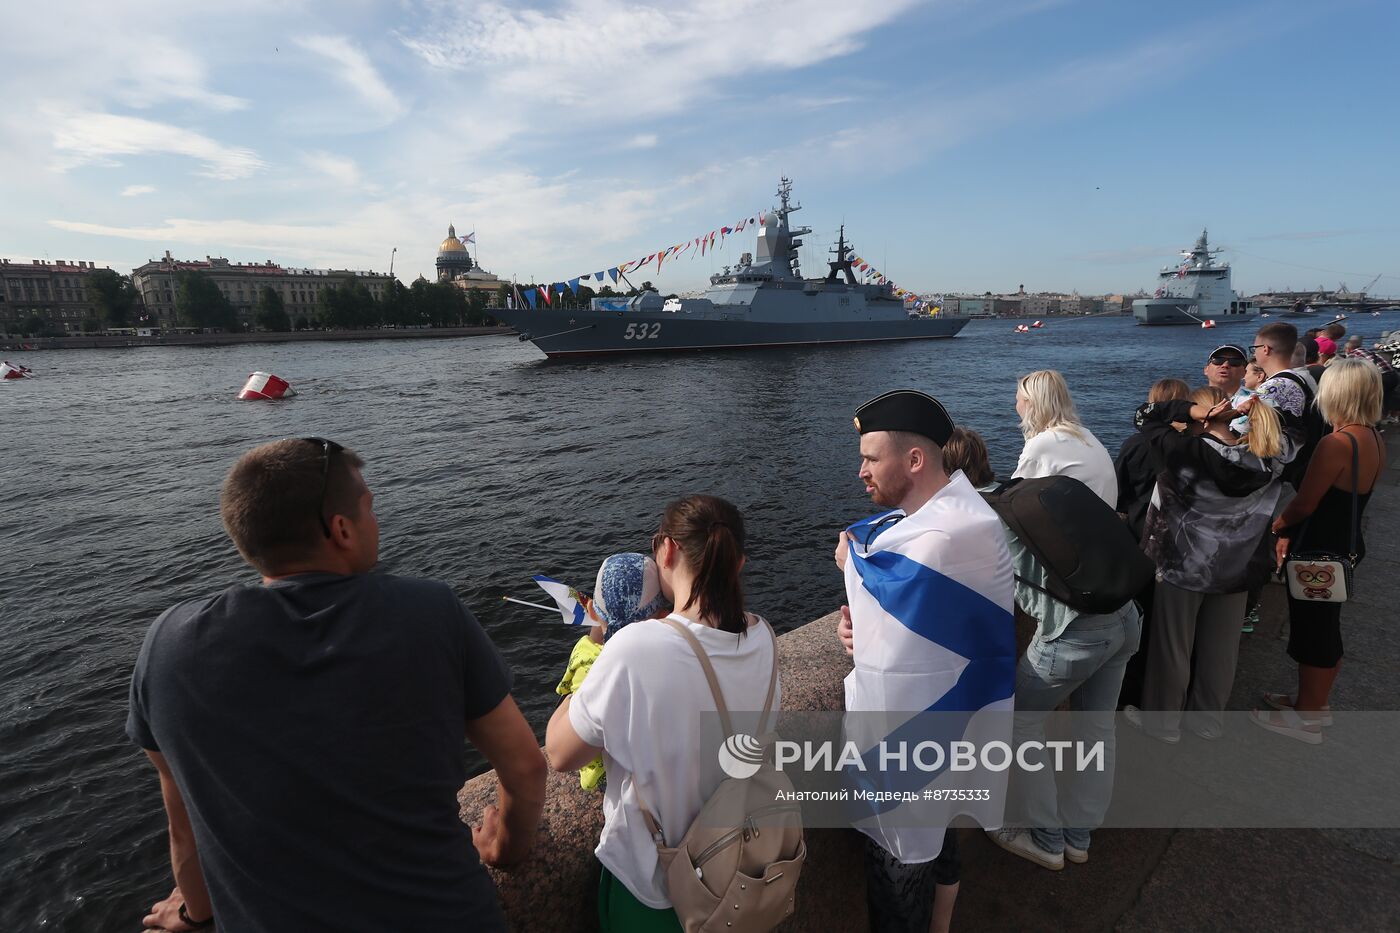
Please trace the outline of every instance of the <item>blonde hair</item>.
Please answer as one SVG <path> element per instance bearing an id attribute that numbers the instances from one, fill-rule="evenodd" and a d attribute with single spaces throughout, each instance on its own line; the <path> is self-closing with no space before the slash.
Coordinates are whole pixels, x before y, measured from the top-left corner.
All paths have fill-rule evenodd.
<path id="1" fill-rule="evenodd" d="M 1165 378 L 1154 383 L 1149 392 L 1147 399 L 1148 403 L 1160 403 L 1168 401 L 1181 400 L 1188 398 L 1190 391 L 1189 385 L 1182 380 L 1174 378 Z"/>
<path id="2" fill-rule="evenodd" d="M 1316 403 L 1325 420 L 1335 427 L 1350 424 L 1374 426 L 1382 417 L 1383 387 L 1378 367 L 1366 360 L 1338 357 L 1328 367 L 1324 378 L 1320 380 Z"/>
<path id="3" fill-rule="evenodd" d="M 1061 374 L 1052 370 L 1043 370 L 1033 372 L 1021 378 L 1018 384 L 1018 394 L 1024 395 L 1028 402 L 1026 413 L 1021 417 L 1021 429 L 1025 440 L 1051 429 L 1060 429 L 1082 440 L 1086 440 L 1084 428 L 1071 398 L 1067 384 Z"/>
<path id="4" fill-rule="evenodd" d="M 1251 408 L 1249 414 L 1249 431 L 1245 438 L 1249 451 L 1261 459 L 1277 457 L 1283 449 L 1281 420 L 1276 410 L 1261 398 Z"/>
<path id="5" fill-rule="evenodd" d="M 1207 385 L 1199 387 L 1190 393 L 1189 398 L 1192 404 L 1204 406 L 1208 408 L 1212 407 L 1228 397 L 1224 391 L 1216 387 Z"/>

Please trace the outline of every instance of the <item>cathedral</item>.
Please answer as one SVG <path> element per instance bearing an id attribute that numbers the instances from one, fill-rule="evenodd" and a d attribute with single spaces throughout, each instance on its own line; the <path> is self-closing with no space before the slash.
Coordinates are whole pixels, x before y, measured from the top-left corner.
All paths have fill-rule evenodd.
<path id="1" fill-rule="evenodd" d="M 450 224 L 447 236 L 439 246 L 436 259 L 437 281 L 453 285 L 467 292 L 480 291 L 488 294 L 488 300 L 495 300 L 501 287 L 507 283 L 479 267 L 471 257 L 466 244 L 475 242 L 475 233 L 469 233 L 463 240 L 456 235 L 455 226 Z"/>
<path id="2" fill-rule="evenodd" d="M 438 282 L 450 282 L 472 270 L 475 265 L 466 246 L 456 235 L 455 226 L 450 224 L 447 236 L 439 246 L 436 260 L 437 278 Z"/>

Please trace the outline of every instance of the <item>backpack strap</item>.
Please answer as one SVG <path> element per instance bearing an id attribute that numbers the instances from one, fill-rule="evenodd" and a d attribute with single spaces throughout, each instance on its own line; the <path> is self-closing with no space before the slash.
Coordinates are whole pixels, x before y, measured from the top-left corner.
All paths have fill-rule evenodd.
<path id="1" fill-rule="evenodd" d="M 719 713 L 726 738 L 734 734 L 732 723 L 713 665 L 703 647 L 688 628 L 671 618 L 663 620 L 686 639 L 700 663 Z M 772 663 L 769 682 L 763 710 L 759 722 L 761 727 L 766 723 L 771 710 L 778 677 L 778 667 L 776 635 L 768 621 L 756 616 L 770 633 L 773 649 Z M 633 787 L 644 822 L 655 845 L 659 848 L 665 847 L 665 838 L 662 830 L 647 804 L 638 783 L 634 778 Z"/>
<path id="2" fill-rule="evenodd" d="M 731 719 L 719 684 L 717 675 L 707 653 L 692 632 L 682 624 L 671 618 L 662 620 L 680 634 L 689 644 L 700 664 L 719 714 L 726 738 L 734 733 Z"/>

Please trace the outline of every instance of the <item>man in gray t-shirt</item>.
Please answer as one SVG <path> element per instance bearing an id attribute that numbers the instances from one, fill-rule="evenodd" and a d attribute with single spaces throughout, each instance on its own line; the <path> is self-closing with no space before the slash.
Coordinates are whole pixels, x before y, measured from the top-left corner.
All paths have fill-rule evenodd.
<path id="1" fill-rule="evenodd" d="M 532 844 L 544 796 L 545 763 L 532 733 L 510 695 L 511 675 L 477 621 L 445 584 L 370 572 L 378 558 L 378 526 L 356 454 L 328 441 L 301 438 L 265 445 L 243 455 L 224 483 L 221 506 L 225 527 L 246 560 L 262 573 L 262 583 L 236 585 L 215 596 L 182 602 L 160 616 L 146 637 L 133 674 L 127 732 L 157 766 L 169 820 L 176 892 L 153 908 L 145 923 L 174 931 L 200 929 L 216 918 L 221 929 L 241 931 L 435 929 L 505 930 L 493 884 L 480 863 L 507 864 L 525 858 Z M 458 818 L 457 792 L 466 780 L 465 740 L 485 754 L 500 776 L 500 810 L 488 810 L 482 827 L 469 830 Z"/>

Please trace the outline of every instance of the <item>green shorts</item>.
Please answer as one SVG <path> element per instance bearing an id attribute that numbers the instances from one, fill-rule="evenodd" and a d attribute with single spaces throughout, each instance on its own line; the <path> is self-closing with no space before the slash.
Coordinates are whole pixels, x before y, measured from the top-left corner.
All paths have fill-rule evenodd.
<path id="1" fill-rule="evenodd" d="M 673 908 L 655 909 L 640 902 L 606 867 L 602 867 L 598 895 L 599 926 L 601 933 L 683 933 L 683 929 Z"/>

